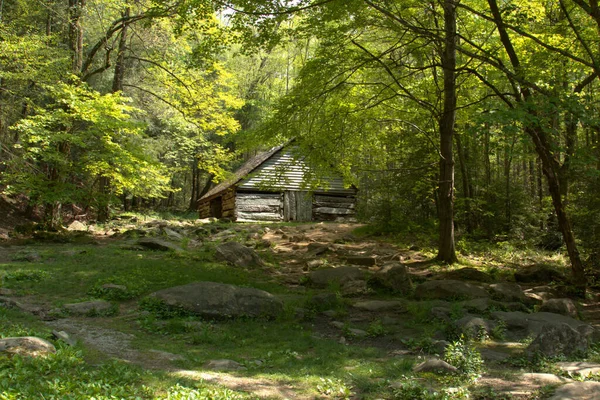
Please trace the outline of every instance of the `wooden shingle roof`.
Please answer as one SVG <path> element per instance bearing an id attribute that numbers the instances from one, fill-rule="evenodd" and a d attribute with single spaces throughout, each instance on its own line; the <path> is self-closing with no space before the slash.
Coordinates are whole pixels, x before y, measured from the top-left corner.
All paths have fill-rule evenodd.
<path id="1" fill-rule="evenodd" d="M 225 191 L 235 185 L 253 171 L 277 152 L 287 145 L 286 143 L 258 154 L 244 163 L 239 169 L 234 172 L 233 176 L 218 184 L 207 192 L 199 201 L 205 201 L 217 196 Z"/>

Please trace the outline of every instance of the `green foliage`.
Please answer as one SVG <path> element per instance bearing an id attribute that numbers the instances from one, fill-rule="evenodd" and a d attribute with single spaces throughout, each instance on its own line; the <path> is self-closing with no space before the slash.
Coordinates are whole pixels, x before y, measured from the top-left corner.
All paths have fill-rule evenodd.
<path id="1" fill-rule="evenodd" d="M 142 310 L 149 311 L 155 316 L 160 319 L 167 319 L 190 316 L 190 312 L 180 307 L 169 305 L 165 302 L 155 297 L 149 296 L 142 299 L 139 304 L 139 308 Z"/>
<path id="2" fill-rule="evenodd" d="M 163 168 L 145 155 L 139 142 L 143 126 L 132 120 L 130 115 L 134 110 L 120 94 L 101 94 L 84 85 L 59 84 L 45 87 L 51 102 L 43 108 L 38 108 L 36 115 L 20 120 L 13 128 L 22 139 L 18 145 L 21 156 L 10 161 L 9 172 L 4 177 L 8 193 L 24 193 L 39 204 L 67 203 L 89 204 L 91 198 L 97 198 L 101 205 L 109 200 L 93 181 L 100 176 L 110 181 L 110 192 L 117 195 L 125 191 L 149 197 L 161 197 L 169 188 L 168 179 Z"/>
<path id="3" fill-rule="evenodd" d="M 344 382 L 338 379 L 326 378 L 321 378 L 321 382 L 316 386 L 317 391 L 321 394 L 333 399 L 349 399 L 352 394 L 351 390 L 348 388 Z"/>
<path id="4" fill-rule="evenodd" d="M 44 270 L 23 270 L 19 269 L 7 273 L 3 276 L 3 280 L 10 282 L 10 281 L 21 282 L 27 281 L 32 282 L 39 282 L 49 277 L 50 273 Z"/>
<path id="5" fill-rule="evenodd" d="M 368 327 L 367 330 L 368 335 L 372 337 L 377 337 L 385 335 L 387 332 L 387 330 L 380 319 L 378 319 L 371 322 Z"/>
<path id="6" fill-rule="evenodd" d="M 480 354 L 472 343 L 466 337 L 461 337 L 460 339 L 449 344 L 446 348 L 444 358 L 446 362 L 456 367 L 463 376 L 469 381 L 475 381 L 480 377 L 484 367 L 484 362 Z"/>
<path id="7" fill-rule="evenodd" d="M 120 280 L 112 278 L 107 280 L 96 283 L 87 293 L 91 296 L 108 300 L 129 300 L 137 297 L 144 293 L 147 288 L 147 282 L 143 280 L 137 280 L 134 282 L 124 282 Z M 103 287 L 107 284 L 117 285 L 120 286 L 124 286 L 124 288 L 108 287 L 109 288 Z"/>

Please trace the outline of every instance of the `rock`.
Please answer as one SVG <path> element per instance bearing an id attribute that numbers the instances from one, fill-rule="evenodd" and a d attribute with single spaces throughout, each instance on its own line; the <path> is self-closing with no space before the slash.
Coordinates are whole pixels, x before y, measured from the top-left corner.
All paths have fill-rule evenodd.
<path id="1" fill-rule="evenodd" d="M 574 382 L 566 384 L 555 391 L 553 396 L 547 400 L 595 400 L 600 399 L 600 382 L 585 381 L 587 382 Z"/>
<path id="2" fill-rule="evenodd" d="M 406 266 L 399 263 L 388 263 L 372 277 L 380 285 L 395 292 L 404 294 L 412 292 L 412 283 Z"/>
<path id="3" fill-rule="evenodd" d="M 596 363 L 588 362 L 558 362 L 557 365 L 561 370 L 566 372 L 570 374 L 576 374 L 586 377 L 591 374 L 594 375 L 600 373 L 600 364 Z"/>
<path id="4" fill-rule="evenodd" d="M 589 348 L 589 343 L 587 338 L 577 330 L 566 324 L 560 324 L 556 325 L 546 325 L 543 330 L 526 349 L 526 353 L 532 356 L 538 353 L 548 357 L 554 357 L 562 355 L 569 357 L 580 354 L 585 354 Z"/>
<path id="5" fill-rule="evenodd" d="M 508 359 L 511 355 L 504 352 L 498 351 L 497 351 L 487 348 L 483 348 L 479 349 L 481 356 L 485 362 L 501 362 Z"/>
<path id="6" fill-rule="evenodd" d="M 236 370 L 245 369 L 242 365 L 235 361 L 226 359 L 220 359 L 218 360 L 210 360 L 205 364 L 205 368 L 213 370 L 219 370 L 223 371 L 230 370 Z"/>
<path id="7" fill-rule="evenodd" d="M 492 297 L 493 298 L 500 301 L 513 302 L 527 302 L 528 300 L 523 291 L 520 285 L 516 284 L 517 283 L 499 282 L 501 283 L 491 284 L 488 289 Z"/>
<path id="8" fill-rule="evenodd" d="M 109 302 L 102 300 L 92 300 L 94 301 L 89 301 L 77 303 L 72 303 L 63 305 L 63 309 L 67 312 L 72 315 L 81 316 L 93 316 L 101 314 L 109 313 L 113 310 L 113 305 Z"/>
<path id="9" fill-rule="evenodd" d="M 414 367 L 413 370 L 415 372 L 431 372 L 444 374 L 455 373 L 458 371 L 457 368 L 451 365 L 444 361 L 437 359 L 432 359 L 424 362 Z"/>
<path id="10" fill-rule="evenodd" d="M 482 288 L 478 286 L 460 281 L 452 280 L 431 280 L 418 285 L 415 290 L 415 297 L 422 300 L 431 299 L 444 299 L 449 300 L 468 299 L 488 297 L 487 292 Z"/>
<path id="11" fill-rule="evenodd" d="M 523 269 L 514 273 L 515 281 L 522 283 L 534 283 L 538 282 L 545 283 L 549 283 L 553 281 L 560 281 L 564 280 L 564 276 L 558 271 L 551 267 L 544 265 L 534 265 Z"/>
<path id="12" fill-rule="evenodd" d="M 569 316 L 574 318 L 578 318 L 578 311 L 576 303 L 572 300 L 567 298 L 561 298 L 559 299 L 550 299 L 543 302 L 540 308 L 540 312 L 541 311 L 559 314 Z"/>
<path id="13" fill-rule="evenodd" d="M 137 244 L 151 250 L 166 251 L 175 251 L 177 252 L 182 251 L 181 247 L 170 242 L 161 239 L 155 238 L 142 238 L 137 241 Z"/>
<path id="14" fill-rule="evenodd" d="M 213 318 L 258 317 L 275 318 L 283 312 L 283 303 L 271 294 L 258 289 L 242 287 L 226 284 L 211 282 L 197 282 L 189 284 L 165 289 L 152 293 L 150 296 L 161 300 L 168 306 L 180 309 L 202 317 Z"/>
<path id="15" fill-rule="evenodd" d="M 67 227 L 67 230 L 72 231 L 87 231 L 87 226 L 83 223 L 79 221 L 75 220 Z"/>
<path id="16" fill-rule="evenodd" d="M 368 293 L 369 289 L 366 281 L 362 280 L 353 280 L 342 283 L 340 290 L 343 296 L 352 296 L 364 294 Z"/>
<path id="17" fill-rule="evenodd" d="M 331 309 L 339 306 L 340 301 L 335 293 L 321 293 L 313 296 L 308 299 L 305 304 L 309 309 L 313 309 L 318 311 Z"/>
<path id="18" fill-rule="evenodd" d="M 368 335 L 369 334 L 365 331 L 360 329 L 353 328 L 349 328 L 348 330 L 351 335 L 355 337 L 367 337 Z"/>
<path id="19" fill-rule="evenodd" d="M 181 241 L 184 237 L 183 235 L 171 229 L 167 228 L 163 228 L 162 231 L 163 234 L 169 239 L 175 241 Z"/>
<path id="20" fill-rule="evenodd" d="M 359 309 L 369 311 L 375 311 L 398 310 L 405 310 L 403 303 L 400 301 L 394 301 L 372 300 L 366 301 L 360 301 L 353 304 L 353 307 Z"/>
<path id="21" fill-rule="evenodd" d="M 309 280 L 314 286 L 325 287 L 332 283 L 342 284 L 351 281 L 364 279 L 365 275 L 364 272 L 357 267 L 343 266 L 344 267 L 332 268 L 326 268 L 313 271 L 308 275 Z"/>
<path id="22" fill-rule="evenodd" d="M 553 298 L 560 298 L 565 297 L 564 295 L 558 288 L 545 285 L 541 286 L 538 286 L 530 288 L 524 291 L 525 295 L 529 297 L 534 297 L 535 299 L 539 299 L 538 302 L 540 304 L 544 301 Z"/>
<path id="23" fill-rule="evenodd" d="M 490 275 L 475 268 L 469 267 L 459 269 L 450 271 L 443 273 L 443 278 L 446 279 L 465 281 L 464 280 L 470 281 L 483 282 L 488 283 L 493 281 L 493 279 Z"/>
<path id="24" fill-rule="evenodd" d="M 520 375 L 520 381 L 533 382 L 542 385 L 554 385 L 572 382 L 572 380 L 567 378 L 557 376 L 553 374 L 547 373 L 524 373 Z"/>
<path id="25" fill-rule="evenodd" d="M 331 320 L 330 325 L 338 329 L 344 329 L 346 326 L 346 324 L 342 322 L 338 321 L 332 321 Z"/>
<path id="26" fill-rule="evenodd" d="M 464 301 L 460 303 L 461 307 L 462 307 L 468 311 L 475 312 L 483 313 L 490 308 L 494 307 L 494 308 L 499 306 L 499 303 L 492 300 L 488 298 L 478 298 L 472 300 Z"/>
<path id="27" fill-rule="evenodd" d="M 451 308 L 441 307 L 432 307 L 430 311 L 430 315 L 434 318 L 448 323 L 452 321 L 451 317 L 450 316 L 451 312 Z"/>
<path id="28" fill-rule="evenodd" d="M 237 242 L 227 242 L 216 247 L 216 258 L 240 268 L 257 267 L 263 266 L 264 264 L 258 255 L 255 251 Z"/>
<path id="29" fill-rule="evenodd" d="M 445 340 L 434 340 L 431 345 L 432 345 L 432 350 L 434 354 L 439 355 L 444 355 L 447 347 L 451 344 L 449 342 Z"/>
<path id="30" fill-rule="evenodd" d="M 52 333 L 53 337 L 66 343 L 70 346 L 75 346 L 77 341 L 70 337 L 70 335 L 64 331 L 59 331 L 53 330 Z"/>
<path id="31" fill-rule="evenodd" d="M 480 339 L 491 334 L 496 324 L 492 321 L 479 317 L 472 315 L 466 315 L 454 323 L 458 328 L 466 337 Z"/>
<path id="32" fill-rule="evenodd" d="M 496 311 L 491 313 L 492 318 L 503 322 L 506 327 L 506 333 L 508 338 L 512 340 L 518 340 L 539 335 L 547 326 L 566 324 L 577 330 L 582 332 L 586 336 L 593 333 L 593 328 L 587 324 L 569 317 L 558 314 L 543 312 L 533 313 L 529 314 L 517 311 L 509 312 Z"/>
<path id="33" fill-rule="evenodd" d="M 373 256 L 348 256 L 347 258 L 346 256 L 346 261 L 350 264 L 364 266 L 372 266 L 376 264 L 376 258 Z"/>
<path id="34" fill-rule="evenodd" d="M 36 337 L 28 336 L 26 337 L 9 337 L 0 339 L 0 352 L 8 353 L 13 355 L 16 354 L 23 356 L 28 356 L 32 357 L 45 356 L 49 354 L 56 353 L 56 349 L 53 344 L 43 339 Z"/>
<path id="35" fill-rule="evenodd" d="M 306 265 L 305 271 L 306 270 L 314 270 L 324 265 L 325 263 L 325 261 L 321 259 L 314 259 L 312 260 L 308 260 L 305 265 Z"/>

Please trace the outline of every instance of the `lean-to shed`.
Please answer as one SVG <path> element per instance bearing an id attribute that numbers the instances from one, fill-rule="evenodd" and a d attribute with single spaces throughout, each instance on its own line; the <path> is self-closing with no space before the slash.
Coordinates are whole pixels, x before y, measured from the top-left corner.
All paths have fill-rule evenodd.
<path id="1" fill-rule="evenodd" d="M 357 188 L 345 186 L 341 175 L 332 174 L 318 179 L 322 184 L 310 186 L 308 175 L 313 173 L 303 159 L 293 154 L 294 146 L 282 145 L 257 155 L 249 160 L 234 173 L 233 177 L 217 185 L 206 193 L 198 202 L 198 209 L 200 218 L 214 217 L 236 221 L 318 221 L 354 218 Z"/>

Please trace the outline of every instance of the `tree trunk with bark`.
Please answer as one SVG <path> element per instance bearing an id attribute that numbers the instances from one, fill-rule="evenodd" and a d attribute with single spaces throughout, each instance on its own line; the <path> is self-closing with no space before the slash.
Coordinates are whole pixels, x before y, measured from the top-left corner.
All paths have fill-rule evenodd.
<path id="1" fill-rule="evenodd" d="M 444 0 L 444 41 L 441 56 L 441 63 L 443 70 L 443 108 L 439 123 L 440 149 L 439 202 L 439 245 L 437 259 L 445 263 L 453 263 L 457 261 L 454 239 L 454 169 L 455 165 L 453 155 L 453 138 L 455 127 L 455 121 L 457 97 L 456 90 L 456 7 L 453 0 Z"/>

